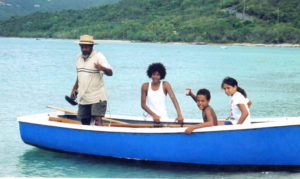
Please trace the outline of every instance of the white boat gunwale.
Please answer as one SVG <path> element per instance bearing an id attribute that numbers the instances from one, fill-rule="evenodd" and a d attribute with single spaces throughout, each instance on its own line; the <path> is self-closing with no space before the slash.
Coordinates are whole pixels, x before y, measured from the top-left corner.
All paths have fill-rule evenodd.
<path id="1" fill-rule="evenodd" d="M 45 113 L 25 116 L 17 117 L 18 122 L 30 123 L 31 124 L 41 125 L 55 127 L 71 129 L 90 131 L 101 132 L 129 133 L 149 133 L 158 134 L 166 133 L 164 134 L 173 133 L 184 133 L 186 127 L 170 128 L 164 128 L 166 127 L 158 128 L 142 128 L 120 127 L 112 127 L 87 125 L 83 125 L 64 123 L 52 121 L 48 121 L 49 115 L 54 117 L 60 115 L 64 115 L 64 112 L 51 112 L 49 113 Z M 279 120 L 271 120 L 275 118 L 261 118 L 266 120 L 261 121 L 271 121 L 269 122 L 262 122 L 254 123 L 250 125 L 229 125 L 215 126 L 197 129 L 194 130 L 193 133 L 219 132 L 226 131 L 249 130 L 253 130 L 265 128 L 283 127 L 292 126 L 300 126 L 300 117 L 286 117 L 284 118 L 276 118 Z M 129 116 L 126 117 L 129 118 Z"/>

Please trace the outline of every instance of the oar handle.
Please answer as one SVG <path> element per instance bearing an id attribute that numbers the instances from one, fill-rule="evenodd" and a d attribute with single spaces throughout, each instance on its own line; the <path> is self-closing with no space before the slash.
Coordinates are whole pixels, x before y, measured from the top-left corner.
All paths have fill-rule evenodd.
<path id="1" fill-rule="evenodd" d="M 126 124 L 118 124 L 115 123 L 111 124 L 103 124 L 103 126 L 118 127 L 124 127 L 141 128 L 155 128 L 166 127 L 173 128 L 188 127 L 193 125 L 189 125 L 173 124 L 128 124 L 130 123 Z"/>
<path id="2" fill-rule="evenodd" d="M 103 116 L 102 120 L 109 122 L 111 122 L 121 124 L 128 124 L 128 123 L 116 120 L 105 118 Z"/>
<path id="3" fill-rule="evenodd" d="M 77 112 L 65 109 L 58 107 L 48 105 L 47 107 L 55 110 L 61 111 L 63 112 L 72 114 L 77 115 Z M 124 124 L 128 124 L 128 123 L 116 120 L 106 118 L 102 118 L 103 121 L 113 122 L 115 123 Z"/>
<path id="4" fill-rule="evenodd" d="M 65 109 L 58 107 L 48 105 L 47 107 L 58 111 L 62 111 L 63 112 L 72 114 L 77 115 L 77 112 Z"/>
<path id="5" fill-rule="evenodd" d="M 79 121 L 78 121 L 70 119 L 63 118 L 53 117 L 49 117 L 49 121 L 53 121 L 66 123 L 77 124 L 83 124 Z"/>
<path id="6" fill-rule="evenodd" d="M 110 127 L 123 127 L 140 128 L 154 128 L 167 127 L 171 128 L 188 127 L 192 125 L 183 125 L 183 126 L 179 124 L 128 124 L 130 123 L 124 124 L 117 123 L 113 123 L 111 124 L 103 124 L 103 126 Z M 49 121 L 53 121 L 66 123 L 77 124 L 83 124 L 79 121 L 74 120 L 70 119 L 57 117 L 49 117 Z"/>

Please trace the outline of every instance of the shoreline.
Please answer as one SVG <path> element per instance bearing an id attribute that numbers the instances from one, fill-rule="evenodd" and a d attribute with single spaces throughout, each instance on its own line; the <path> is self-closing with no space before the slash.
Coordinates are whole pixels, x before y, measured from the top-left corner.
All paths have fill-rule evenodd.
<path id="1" fill-rule="evenodd" d="M 95 39 L 95 42 L 109 42 L 130 43 L 144 43 L 163 44 L 171 44 L 178 45 L 176 44 L 197 45 L 211 45 L 228 46 L 238 46 L 257 47 L 287 47 L 300 48 L 300 44 L 283 43 L 281 44 L 274 44 L 254 43 L 215 43 L 195 42 L 146 42 L 142 41 L 126 40 L 117 40 L 99 39 Z M 42 38 L 24 37 L 4 37 L 0 36 L 0 38 L 19 38 L 24 39 L 49 40 L 68 40 L 76 42 L 79 39 L 74 39 L 54 38 L 46 38 L 40 37 Z"/>
<path id="2" fill-rule="evenodd" d="M 285 47 L 300 48 L 300 44 L 292 44 L 288 43 L 276 44 L 272 44 L 254 43 L 206 43 L 188 42 L 136 42 L 130 41 L 128 42 L 139 43 L 152 43 L 169 44 L 175 44 L 173 45 L 179 44 L 196 45 L 216 45 L 224 47 L 229 46 L 239 46 L 256 47 Z M 111 40 L 112 42 L 115 40 Z M 108 41 L 110 41 L 109 39 Z"/>
<path id="3" fill-rule="evenodd" d="M 230 44 L 227 45 L 231 46 L 247 46 L 252 47 L 250 46 L 261 47 L 290 47 L 299 48 L 300 46 L 300 44 L 292 44 L 288 43 L 278 44 L 269 44 L 253 43 L 255 44 L 247 43 L 234 43 Z"/>
<path id="4" fill-rule="evenodd" d="M 240 46 L 257 47 L 288 47 L 299 48 L 300 46 L 300 44 L 283 43 L 281 44 L 272 44 L 254 43 L 207 43 L 189 42 L 148 42 L 129 40 L 102 40 L 98 39 L 100 40 L 94 40 L 97 42 L 123 42 L 140 43 L 145 43 L 170 44 L 175 44 L 173 45 L 179 44 L 196 45 L 211 45 L 228 46 Z"/>

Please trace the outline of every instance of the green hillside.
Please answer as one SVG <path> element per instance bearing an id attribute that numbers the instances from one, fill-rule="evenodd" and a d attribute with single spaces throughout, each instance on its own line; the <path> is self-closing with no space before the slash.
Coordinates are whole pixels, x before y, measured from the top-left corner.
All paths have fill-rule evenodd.
<path id="1" fill-rule="evenodd" d="M 92 34 L 98 39 L 118 39 L 129 40 L 175 42 L 177 41 L 192 42 L 206 42 L 223 43 L 238 42 L 261 43 L 300 43 L 300 6 L 297 0 L 248 0 L 246 1 L 240 0 L 134 0 L 123 0 L 118 3 L 110 5 L 95 7 L 83 10 L 65 10 L 61 12 L 49 13 L 42 13 L 38 12 L 24 17 L 14 17 L 6 21 L 0 22 L 0 36 L 42 37 L 55 38 L 77 38 L 82 34 Z"/>
<path id="2" fill-rule="evenodd" d="M 120 0 L 1 0 L 0 3 L 0 20 L 8 19 L 9 17 L 14 16 L 20 16 L 27 15 L 34 12 L 40 11 L 45 12 L 45 11 L 52 12 L 59 11 L 65 9 L 79 9 L 88 8 L 93 6 L 97 6 L 107 4 L 112 4 L 117 2 Z"/>

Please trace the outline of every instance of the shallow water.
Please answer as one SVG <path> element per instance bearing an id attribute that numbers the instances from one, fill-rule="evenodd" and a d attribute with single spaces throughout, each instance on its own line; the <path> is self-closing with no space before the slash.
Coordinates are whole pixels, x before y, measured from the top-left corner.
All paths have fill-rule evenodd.
<path id="1" fill-rule="evenodd" d="M 42 150 L 25 144 L 21 140 L 16 119 L 19 116 L 52 111 L 45 106 L 50 105 L 76 110 L 64 100 L 64 95 L 69 95 L 76 79 L 75 58 L 80 49 L 72 40 L 65 40 L 5 38 L 0 38 L 0 117 L 1 121 L 0 150 L 0 177 L 8 176 L 17 177 L 119 177 L 130 178 L 134 177 L 203 178 L 274 178 L 285 177 L 296 178 L 300 177 L 300 168 L 274 167 L 206 166 L 139 161 L 87 156 Z M 212 93 L 211 105 L 215 110 L 218 118 L 226 118 L 229 114 L 229 104 L 230 98 L 225 95 L 220 86 L 224 77 L 231 76 L 237 79 L 240 86 L 245 89 L 253 104 L 251 110 L 251 117 L 267 117 L 300 116 L 300 70 L 300 48 L 258 47 L 229 46 L 222 48 L 218 45 L 162 44 L 119 42 L 102 42 L 94 48 L 104 54 L 113 68 L 115 74 L 111 77 L 105 77 L 106 85 L 109 97 L 109 113 L 113 114 L 143 116 L 140 104 L 140 90 L 142 83 L 149 81 L 146 75 L 146 70 L 149 64 L 155 62 L 163 62 L 167 69 L 166 79 L 172 86 L 185 118 L 201 118 L 201 113 L 191 98 L 185 96 L 185 88 L 190 86 L 195 94 L 199 88 L 208 88 Z M 170 117 L 175 117 L 176 113 L 170 100 L 168 99 L 168 111 Z"/>

